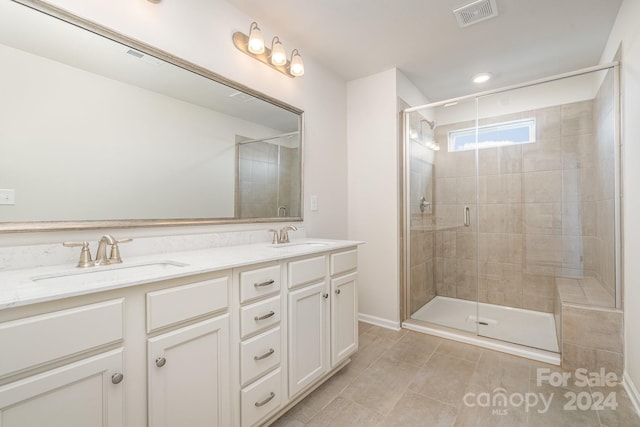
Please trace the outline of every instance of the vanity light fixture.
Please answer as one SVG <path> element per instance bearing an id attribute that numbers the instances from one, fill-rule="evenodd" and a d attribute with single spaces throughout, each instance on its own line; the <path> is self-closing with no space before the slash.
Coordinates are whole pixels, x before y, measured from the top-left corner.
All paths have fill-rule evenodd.
<path id="1" fill-rule="evenodd" d="M 272 40 L 271 48 L 266 47 L 264 41 L 261 31 L 256 22 L 252 22 L 249 32 L 249 36 L 241 32 L 235 32 L 233 35 L 233 42 L 237 49 L 267 65 L 290 77 L 299 77 L 304 75 L 304 65 L 301 57 L 297 49 L 292 50 L 291 59 L 288 61 L 286 52 L 278 36 L 274 36 Z"/>

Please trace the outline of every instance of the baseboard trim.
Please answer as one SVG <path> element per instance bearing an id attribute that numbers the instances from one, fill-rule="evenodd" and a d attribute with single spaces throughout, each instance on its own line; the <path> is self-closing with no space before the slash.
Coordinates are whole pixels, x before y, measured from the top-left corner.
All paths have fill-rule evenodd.
<path id="1" fill-rule="evenodd" d="M 624 372 L 623 377 L 623 386 L 634 406 L 636 412 L 640 417 L 640 394 L 638 390 L 633 382 L 627 372 Z"/>
<path id="2" fill-rule="evenodd" d="M 386 319 L 370 315 L 359 313 L 358 316 L 358 320 L 366 323 L 397 331 L 401 329 L 399 321 L 393 321 Z"/>

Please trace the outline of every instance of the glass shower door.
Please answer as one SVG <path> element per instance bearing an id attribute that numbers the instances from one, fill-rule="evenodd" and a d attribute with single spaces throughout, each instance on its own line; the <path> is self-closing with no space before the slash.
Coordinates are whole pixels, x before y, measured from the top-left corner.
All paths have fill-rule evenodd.
<path id="1" fill-rule="evenodd" d="M 467 133 L 464 138 L 452 139 L 451 134 L 458 129 L 474 129 L 476 122 L 476 101 L 473 99 L 450 105 L 443 105 L 410 113 L 407 124 L 406 159 L 407 170 L 405 178 L 409 185 L 405 187 L 409 198 L 405 222 L 409 230 L 405 235 L 409 238 L 408 251 L 408 308 L 411 319 L 477 333 L 477 310 L 478 284 L 476 208 L 477 193 L 475 131 Z"/>

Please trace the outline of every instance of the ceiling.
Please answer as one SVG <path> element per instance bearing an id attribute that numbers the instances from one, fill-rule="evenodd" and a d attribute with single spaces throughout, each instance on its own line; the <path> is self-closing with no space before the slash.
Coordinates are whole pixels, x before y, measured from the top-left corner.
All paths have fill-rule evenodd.
<path id="1" fill-rule="evenodd" d="M 451 11 L 473 0 L 324 0 L 318 1 L 284 0 L 227 0 L 262 25 L 266 40 L 276 34 L 296 46 L 285 46 L 288 52 L 294 47 L 299 49 L 302 56 L 308 55 L 348 81 L 397 67 L 433 102 L 549 76 L 598 64 L 622 0 L 496 0 L 498 16 L 461 29 Z M 481 85 L 471 83 L 471 76 L 484 71 L 494 73 L 494 79 Z"/>

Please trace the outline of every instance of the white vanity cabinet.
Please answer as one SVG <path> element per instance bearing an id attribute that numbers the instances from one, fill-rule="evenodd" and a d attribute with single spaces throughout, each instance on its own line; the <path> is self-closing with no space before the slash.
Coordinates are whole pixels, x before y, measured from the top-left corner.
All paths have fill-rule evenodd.
<path id="1" fill-rule="evenodd" d="M 329 369 L 329 321 L 330 307 L 326 269 L 326 256 L 322 255 L 295 261 L 291 261 L 288 265 L 289 289 L 288 297 L 289 309 L 288 324 L 289 338 L 288 342 L 289 354 L 289 397 L 293 397 L 327 373 Z"/>
<path id="2" fill-rule="evenodd" d="M 266 265 L 254 266 L 237 269 L 234 275 L 238 290 L 236 299 L 239 307 L 239 333 L 237 351 L 238 359 L 239 405 L 239 424 L 243 426 L 255 426 L 277 411 L 285 401 L 284 390 L 284 378 L 282 366 L 283 359 L 282 355 L 283 343 L 282 324 L 284 304 L 282 290 L 282 273 L 280 264 L 271 263 Z"/>
<path id="3" fill-rule="evenodd" d="M 225 427 L 230 425 L 231 415 L 229 393 L 229 347 L 228 343 L 229 315 L 225 315 L 204 321 L 149 339 L 148 344 L 148 382 L 149 426 L 159 427 L 182 426 L 216 426 Z"/>
<path id="4" fill-rule="evenodd" d="M 0 312 L 0 423 L 1 427 L 103 427 L 140 426 L 158 427 L 191 426 L 252 427 L 271 422 L 341 368 L 357 348 L 357 241 L 337 246 L 327 243 L 326 250 L 301 253 L 295 246 L 268 249 L 264 258 L 253 255 L 255 262 L 212 269 L 200 268 L 188 274 L 127 284 L 105 286 L 102 290 L 70 292 L 62 296 L 14 306 L 9 301 Z"/>
<path id="5" fill-rule="evenodd" d="M 342 363 L 357 350 L 357 290 L 356 285 L 357 253 L 355 249 L 293 261 L 288 264 L 289 274 L 289 316 L 288 320 L 289 336 L 289 396 L 293 398 L 328 372 Z"/>
<path id="6" fill-rule="evenodd" d="M 330 254 L 331 290 L 331 366 L 335 367 L 346 359 L 357 350 L 358 342 L 357 303 L 357 289 L 356 285 L 357 275 L 357 252 L 355 249 L 338 253 Z"/>
<path id="7" fill-rule="evenodd" d="M 108 301 L 38 314 L 0 323 L 0 339 L 3 349 L 0 353 L 0 378 L 4 379 L 0 388 L 0 425 L 4 427 L 56 426 L 63 427 L 115 427 L 124 425 L 123 399 L 123 351 L 121 344 L 123 337 L 123 299 L 116 299 Z M 98 350 L 111 346 L 112 350 Z"/>
<path id="8" fill-rule="evenodd" d="M 148 420 L 148 425 L 153 427 L 190 426 L 216 426 L 225 427 L 231 425 L 230 392 L 229 333 L 229 315 L 228 310 L 230 277 L 225 276 L 147 293 L 147 331 L 151 332 L 163 328 L 172 328 L 172 330 L 147 339 Z M 216 316 L 177 328 L 172 326 L 213 314 Z"/>

